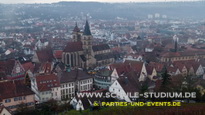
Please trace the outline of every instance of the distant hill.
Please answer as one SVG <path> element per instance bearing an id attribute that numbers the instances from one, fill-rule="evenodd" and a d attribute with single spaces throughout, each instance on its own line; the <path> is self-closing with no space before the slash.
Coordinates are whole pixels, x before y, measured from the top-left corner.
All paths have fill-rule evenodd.
<path id="1" fill-rule="evenodd" d="M 65 18 L 76 17 L 77 15 L 80 19 L 81 18 L 87 14 L 89 13 L 92 18 L 95 19 L 114 19 L 118 17 L 129 19 L 140 19 L 147 18 L 148 13 L 149 14 L 153 14 L 158 13 L 162 15 L 167 15 L 167 17 L 174 18 L 186 18 L 201 19 L 205 19 L 205 2 L 200 1 L 202 2 L 166 2 L 144 3 L 109 3 L 87 2 L 62 2 L 50 4 L 20 4 L 12 5 L 0 4 L 0 18 L 12 18 L 12 19 L 20 16 L 20 17 L 24 18 L 30 17 L 51 18 L 60 18 L 58 17 Z M 24 13 L 23 17 L 21 16 L 16 14 L 24 12 L 22 13 Z"/>

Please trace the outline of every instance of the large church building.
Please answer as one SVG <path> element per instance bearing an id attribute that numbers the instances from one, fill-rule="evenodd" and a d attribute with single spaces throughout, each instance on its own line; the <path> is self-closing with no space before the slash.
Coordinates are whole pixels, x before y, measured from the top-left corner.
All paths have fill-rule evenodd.
<path id="1" fill-rule="evenodd" d="M 108 44 L 93 45 L 93 37 L 91 33 L 88 21 L 86 19 L 86 23 L 83 32 L 81 32 L 77 25 L 77 23 L 73 30 L 72 35 L 72 42 L 68 42 L 66 47 L 65 48 L 62 55 L 62 62 L 66 64 L 68 64 L 72 67 L 78 67 L 87 69 L 112 63 L 113 61 L 114 63 L 114 58 L 113 53 L 112 53 Z"/>

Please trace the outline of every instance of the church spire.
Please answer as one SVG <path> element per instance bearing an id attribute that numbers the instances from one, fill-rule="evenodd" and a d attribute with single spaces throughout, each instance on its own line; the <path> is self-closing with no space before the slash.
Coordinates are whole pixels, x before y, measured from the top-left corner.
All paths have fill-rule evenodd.
<path id="1" fill-rule="evenodd" d="M 83 35 L 91 35 L 91 33 L 88 21 L 87 20 L 86 18 L 86 22 L 84 30 Z"/>
<path id="2" fill-rule="evenodd" d="M 80 29 L 78 28 L 77 21 L 73 30 L 73 32 L 80 32 Z"/>

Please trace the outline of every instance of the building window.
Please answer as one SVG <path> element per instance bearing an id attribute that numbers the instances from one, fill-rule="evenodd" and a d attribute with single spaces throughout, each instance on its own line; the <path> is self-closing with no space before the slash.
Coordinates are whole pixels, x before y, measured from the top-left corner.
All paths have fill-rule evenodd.
<path id="1" fill-rule="evenodd" d="M 14 101 L 18 101 L 18 97 L 16 97 L 15 96 Z"/>
<path id="2" fill-rule="evenodd" d="M 7 103 L 11 102 L 11 99 L 7 99 L 6 98 L 5 103 Z"/>

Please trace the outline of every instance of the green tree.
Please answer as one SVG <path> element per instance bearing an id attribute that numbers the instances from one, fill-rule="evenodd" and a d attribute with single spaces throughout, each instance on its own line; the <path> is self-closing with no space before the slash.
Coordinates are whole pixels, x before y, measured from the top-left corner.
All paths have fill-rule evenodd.
<path id="1" fill-rule="evenodd" d="M 170 75 L 169 75 L 166 67 L 164 67 L 161 75 L 162 79 L 161 88 L 160 87 L 161 91 L 170 91 L 171 88 L 169 87 L 171 83 L 171 80 Z"/>

